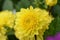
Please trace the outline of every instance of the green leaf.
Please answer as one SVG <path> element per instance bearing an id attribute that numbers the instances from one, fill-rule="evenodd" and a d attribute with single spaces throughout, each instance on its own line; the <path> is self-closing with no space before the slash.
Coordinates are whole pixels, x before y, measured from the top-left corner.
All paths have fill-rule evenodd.
<path id="1" fill-rule="evenodd" d="M 60 5 L 55 5 L 52 9 L 51 11 L 53 16 L 55 17 L 60 16 Z"/>
<path id="2" fill-rule="evenodd" d="M 55 29 L 56 27 L 55 31 L 56 29 L 56 32 L 60 32 L 60 17 L 58 15 L 56 25 Z"/>
<path id="3" fill-rule="evenodd" d="M 5 0 L 3 6 L 3 10 L 13 10 L 13 4 L 11 0 Z"/>
<path id="4" fill-rule="evenodd" d="M 22 5 L 25 7 L 25 8 L 30 6 L 30 1 L 28 0 L 21 0 Z"/>
<path id="5" fill-rule="evenodd" d="M 8 35 L 7 37 L 9 38 L 6 40 L 20 40 L 18 39 L 17 39 L 15 35 Z"/>
<path id="6" fill-rule="evenodd" d="M 17 11 L 18 11 L 22 8 L 26 8 L 30 6 L 30 1 L 26 0 L 22 0 L 18 2 L 15 6 Z"/>
<path id="7" fill-rule="evenodd" d="M 14 29 L 9 27 L 5 25 L 4 24 L 4 28 L 6 29 L 6 35 L 12 35 L 16 32 L 15 31 Z"/>

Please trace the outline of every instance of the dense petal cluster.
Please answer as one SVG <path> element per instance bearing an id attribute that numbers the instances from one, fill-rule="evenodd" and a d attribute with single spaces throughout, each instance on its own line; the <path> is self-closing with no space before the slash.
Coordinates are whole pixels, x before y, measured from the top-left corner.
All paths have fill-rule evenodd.
<path id="1" fill-rule="evenodd" d="M 14 16 L 12 12 L 10 11 L 3 11 L 1 12 L 0 13 L 0 25 L 4 26 L 4 25 L 9 27 L 12 28 L 14 21 Z"/>
<path id="2" fill-rule="evenodd" d="M 50 13 L 45 10 L 38 8 L 33 9 L 33 8 L 34 7 L 30 6 L 31 7 L 26 9 L 22 8 L 21 11 L 16 13 L 15 28 L 14 26 L 15 32 L 16 37 L 20 39 L 24 37 L 34 37 L 34 35 L 43 35 L 44 31 L 47 29 L 48 29 L 48 27 L 52 20 L 53 19 L 51 15 L 48 14 Z"/>

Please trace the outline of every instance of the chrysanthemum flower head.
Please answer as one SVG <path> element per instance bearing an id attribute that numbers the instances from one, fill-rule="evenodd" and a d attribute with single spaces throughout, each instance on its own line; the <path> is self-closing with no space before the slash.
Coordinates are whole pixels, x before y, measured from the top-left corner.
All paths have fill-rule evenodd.
<path id="1" fill-rule="evenodd" d="M 57 0 L 45 0 L 45 3 L 49 6 L 53 6 L 57 4 Z"/>
<path id="2" fill-rule="evenodd" d="M 49 12 L 46 11 L 47 11 L 39 8 L 35 8 L 34 10 L 32 6 L 30 6 L 30 8 L 27 8 L 27 9 L 22 8 L 21 11 L 16 13 L 16 20 L 15 20 L 16 22 L 15 22 L 15 27 L 14 28 L 15 29 L 15 34 L 17 38 L 21 39 L 21 38 L 29 36 L 28 37 L 33 37 L 34 35 L 39 35 L 40 34 L 41 35 L 42 32 L 44 32 L 44 30 L 48 29 L 48 25 L 52 21 L 53 18 L 52 18 L 52 16 L 49 16 Z M 43 31 L 41 32 L 41 31 Z M 39 33 L 40 32 L 40 33 Z"/>
<path id="3" fill-rule="evenodd" d="M 9 27 L 12 28 L 14 20 L 14 16 L 12 12 L 10 11 L 4 11 L 0 12 L 0 25 L 3 25 L 4 27 L 4 25 Z"/>
<path id="4" fill-rule="evenodd" d="M 6 40 L 7 39 L 5 26 L 12 28 L 14 24 L 14 14 L 10 11 L 4 11 L 0 12 L 0 40 Z"/>

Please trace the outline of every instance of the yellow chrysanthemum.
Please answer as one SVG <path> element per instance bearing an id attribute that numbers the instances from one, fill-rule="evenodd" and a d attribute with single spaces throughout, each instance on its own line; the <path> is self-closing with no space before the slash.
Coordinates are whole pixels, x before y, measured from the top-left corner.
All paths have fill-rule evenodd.
<path id="1" fill-rule="evenodd" d="M 45 3 L 50 6 L 53 6 L 57 4 L 57 0 L 45 0 Z"/>
<path id="2" fill-rule="evenodd" d="M 12 27 L 14 23 L 14 16 L 12 12 L 10 11 L 3 11 L 1 12 L 0 13 L 0 25 L 4 25 L 3 26 L 5 25 L 11 28 L 12 28 Z"/>
<path id="3" fill-rule="evenodd" d="M 16 37 L 20 39 L 24 37 L 33 37 L 35 35 L 43 35 L 41 34 L 45 31 L 44 30 L 48 29 L 48 25 L 52 20 L 53 19 L 50 15 L 49 17 L 49 12 L 48 12 L 45 10 L 38 8 L 33 9 L 32 5 L 29 10 L 29 8 L 26 9 L 22 8 L 21 11 L 16 13 L 16 20 L 15 24 L 16 24 L 14 28 L 15 29 L 15 33 Z"/>

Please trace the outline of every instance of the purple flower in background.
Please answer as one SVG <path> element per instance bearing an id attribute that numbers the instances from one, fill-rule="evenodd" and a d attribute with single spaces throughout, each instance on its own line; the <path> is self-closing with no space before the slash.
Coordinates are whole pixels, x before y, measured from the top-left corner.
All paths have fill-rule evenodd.
<path id="1" fill-rule="evenodd" d="M 54 40 L 54 37 L 53 36 L 49 36 L 45 39 L 48 40 Z"/>
<path id="2" fill-rule="evenodd" d="M 54 35 L 56 36 L 47 36 L 46 40 L 60 40 L 60 32 L 59 32 Z"/>
<path id="3" fill-rule="evenodd" d="M 53 39 L 58 40 L 60 40 L 60 32 L 59 32 L 57 33 L 56 34 L 54 37 L 56 38 Z"/>

